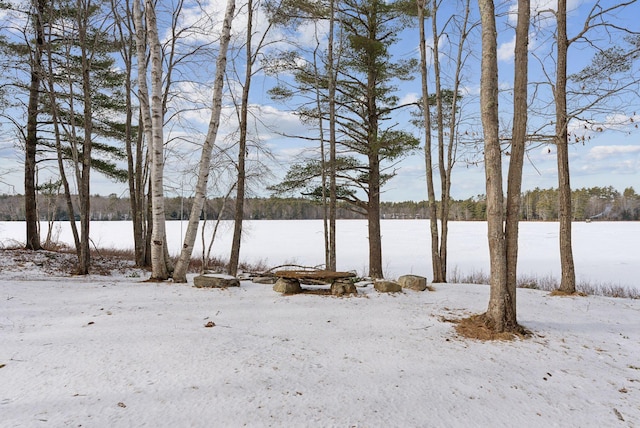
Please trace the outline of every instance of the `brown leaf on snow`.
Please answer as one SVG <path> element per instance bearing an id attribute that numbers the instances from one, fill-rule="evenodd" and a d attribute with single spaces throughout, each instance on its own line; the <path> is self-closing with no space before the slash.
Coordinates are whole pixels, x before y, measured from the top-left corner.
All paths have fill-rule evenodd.
<path id="1" fill-rule="evenodd" d="M 209 328 L 216 326 L 214 325 L 216 324 L 212 321 L 210 321 L 204 325 L 204 327 Z"/>

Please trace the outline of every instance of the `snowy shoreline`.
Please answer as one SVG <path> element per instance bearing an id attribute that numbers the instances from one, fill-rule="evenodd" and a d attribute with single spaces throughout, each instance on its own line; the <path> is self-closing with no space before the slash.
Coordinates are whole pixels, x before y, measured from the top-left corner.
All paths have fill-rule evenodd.
<path id="1" fill-rule="evenodd" d="M 640 260 L 636 252 L 640 241 L 640 222 L 582 222 L 573 224 L 573 247 L 578 281 L 618 285 L 628 288 L 640 288 L 638 279 Z M 274 266 L 290 263 L 311 266 L 321 265 L 324 261 L 322 220 L 255 220 L 245 222 L 241 257 L 243 261 Z M 383 264 L 385 276 L 391 279 L 407 273 L 432 277 L 429 252 L 428 220 L 382 220 Z M 558 224 L 553 222 L 523 222 L 520 226 L 519 275 L 526 276 L 559 278 L 560 272 L 558 241 Z M 450 222 L 448 272 L 458 271 L 467 274 L 480 271 L 487 274 L 489 270 L 488 246 L 486 236 L 486 222 Z M 367 272 L 368 248 L 366 220 L 339 220 L 337 224 L 337 254 L 339 270 L 354 270 L 360 274 Z M 131 222 L 91 222 L 91 239 L 100 248 L 133 249 L 132 227 Z M 24 222 L 0 222 L 0 247 L 16 242 L 24 242 Z M 226 259 L 231 246 L 232 223 L 226 221 L 221 224 L 213 249 L 213 256 Z M 181 247 L 181 235 L 186 229 L 186 222 L 170 221 L 167 225 L 170 252 L 176 255 Z M 58 241 L 69 244 L 73 243 L 68 223 L 56 223 L 54 234 Z M 194 256 L 198 257 L 202 252 L 200 235 L 195 244 Z"/>

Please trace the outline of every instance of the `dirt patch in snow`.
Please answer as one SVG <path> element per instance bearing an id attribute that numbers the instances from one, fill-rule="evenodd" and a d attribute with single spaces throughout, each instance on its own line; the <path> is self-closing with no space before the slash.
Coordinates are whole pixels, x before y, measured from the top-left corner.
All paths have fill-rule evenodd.
<path id="1" fill-rule="evenodd" d="M 35 251 L 20 249 L 0 249 L 0 274 L 17 277 L 22 276 L 29 278 L 37 276 L 47 276 L 66 277 L 75 275 L 77 267 L 77 257 L 74 253 L 43 250 Z M 92 254 L 90 273 L 103 276 L 110 276 L 115 274 L 133 277 L 138 277 L 142 275 L 144 270 L 135 267 L 134 262 L 119 255 Z"/>

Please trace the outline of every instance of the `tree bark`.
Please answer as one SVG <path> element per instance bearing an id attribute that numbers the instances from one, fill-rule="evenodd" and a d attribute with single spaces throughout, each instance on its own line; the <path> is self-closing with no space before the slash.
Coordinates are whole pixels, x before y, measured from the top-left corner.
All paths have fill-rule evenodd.
<path id="1" fill-rule="evenodd" d="M 437 141 L 438 152 L 438 169 L 440 177 L 440 192 L 441 198 L 439 210 L 437 210 L 436 219 L 439 219 L 443 233 L 447 225 L 447 218 L 443 215 L 448 210 L 447 206 L 449 202 L 447 199 L 447 181 L 448 169 L 445 163 L 444 123 L 441 81 L 440 60 L 439 46 L 440 40 L 437 23 L 438 1 L 434 0 L 431 7 L 432 34 L 433 40 L 433 61 L 435 84 Z M 442 257 L 447 254 L 442 251 L 446 246 L 446 242 L 443 242 L 444 235 L 437 232 L 435 245 L 437 250 L 437 274 L 434 270 L 434 278 L 433 282 L 438 282 L 442 283 L 446 282 L 446 259 Z M 431 132 L 430 128 L 427 132 Z"/>
<path id="2" fill-rule="evenodd" d="M 231 27 L 235 6 L 235 0 L 228 0 L 224 19 L 219 51 L 216 66 L 211 115 L 208 132 L 202 149 L 195 195 L 181 253 L 175 268 L 173 278 L 175 282 L 186 282 L 186 274 L 193 250 L 199 224 L 200 214 L 204 204 L 211 160 L 211 154 L 217 135 L 222 107 L 222 96 L 227 58 L 227 52 L 231 34 Z"/>
<path id="3" fill-rule="evenodd" d="M 337 189 L 336 176 L 336 101 L 336 76 L 334 52 L 335 20 L 335 0 L 329 0 L 330 7 L 327 62 L 328 80 L 329 127 L 329 222 L 328 245 L 328 254 L 327 269 L 331 271 L 336 271 L 337 267 L 336 238 Z"/>
<path id="4" fill-rule="evenodd" d="M 35 36 L 35 45 L 32 51 L 30 81 L 25 144 L 25 164 L 24 173 L 26 240 L 25 248 L 29 250 L 41 250 L 37 207 L 36 158 L 38 139 L 37 133 L 40 91 L 42 79 L 42 61 L 44 41 L 43 17 L 45 12 L 45 2 L 41 0 L 34 0 L 35 12 L 32 17 Z"/>
<path id="5" fill-rule="evenodd" d="M 439 245 L 438 214 L 433 176 L 432 136 L 431 135 L 431 115 L 427 74 L 426 38 L 424 24 L 425 17 L 424 12 L 426 4 L 426 0 L 418 0 L 419 41 L 421 69 L 422 89 L 422 107 L 425 130 L 425 146 L 424 146 L 427 190 L 429 217 L 431 250 L 431 260 L 433 275 L 433 282 L 443 282 L 441 265 L 438 247 Z"/>
<path id="6" fill-rule="evenodd" d="M 140 267 L 147 266 L 145 258 L 145 222 L 143 158 L 143 125 L 142 118 L 138 117 L 138 133 L 133 133 L 133 112 L 132 89 L 133 63 L 133 54 L 135 50 L 135 38 L 130 25 L 133 21 L 132 11 L 128 3 L 122 6 L 126 8 L 124 16 L 120 15 L 116 4 L 112 2 L 112 8 L 120 38 L 122 43 L 121 52 L 126 72 L 125 89 L 126 116 L 125 123 L 125 148 L 127 155 L 128 185 L 134 242 L 134 257 L 136 265 Z"/>
<path id="7" fill-rule="evenodd" d="M 91 66 L 86 38 L 87 34 L 88 16 L 90 12 L 79 1 L 78 16 L 78 32 L 81 55 L 82 77 L 83 105 L 83 134 L 79 191 L 79 203 L 81 238 L 80 256 L 78 270 L 78 274 L 85 275 L 89 273 L 90 261 L 90 180 L 93 124 L 92 117 L 91 75 L 90 74 Z"/>
<path id="8" fill-rule="evenodd" d="M 381 227 L 380 222 L 380 167 L 377 152 L 369 154 L 369 180 L 368 187 L 369 197 L 367 205 L 369 246 L 369 276 L 373 278 L 383 278 L 382 259 Z"/>
<path id="9" fill-rule="evenodd" d="M 518 0 L 518 19 L 516 29 L 516 40 L 514 60 L 514 97 L 512 139 L 508 176 L 508 186 L 505 231 L 506 238 L 507 284 L 507 292 L 509 296 L 507 310 L 510 327 L 514 329 L 516 321 L 516 291 L 519 223 L 521 199 L 522 175 L 527 134 L 527 120 L 528 106 L 527 102 L 528 70 L 528 38 L 530 15 L 530 0 Z"/>
<path id="10" fill-rule="evenodd" d="M 568 124 L 566 97 L 567 75 L 567 58 L 569 42 L 567 36 L 566 0 L 558 0 L 557 21 L 557 60 L 555 94 L 556 112 L 556 132 L 555 139 L 557 150 L 558 180 L 558 195 L 559 239 L 561 266 L 561 276 L 560 291 L 571 294 L 575 292 L 575 269 L 572 248 L 572 235 L 571 230 L 572 224 L 571 193 L 569 167 L 567 124 Z"/>
<path id="11" fill-rule="evenodd" d="M 146 81 L 146 65 L 144 36 L 140 6 L 138 0 L 134 1 L 134 13 L 137 25 L 136 36 L 138 52 L 139 82 L 139 89 L 142 115 L 145 131 L 149 138 L 151 165 L 151 194 L 152 216 L 151 255 L 152 274 L 151 279 L 158 280 L 165 280 L 169 278 L 169 271 L 164 253 L 169 249 L 165 248 L 166 242 L 163 175 L 164 159 L 162 85 L 162 53 L 158 33 L 154 2 L 150 0 L 144 0 L 145 4 L 146 36 L 148 41 L 151 61 L 151 102 L 148 101 L 148 91 Z"/>
<path id="12" fill-rule="evenodd" d="M 228 274 L 234 276 L 237 274 L 240 252 L 244 211 L 246 178 L 247 127 L 249 94 L 252 74 L 253 59 L 252 44 L 252 40 L 253 0 L 248 0 L 247 7 L 247 28 L 245 74 L 245 79 L 242 92 L 240 117 L 239 124 L 240 128 L 237 170 L 236 198 L 235 203 L 234 226 L 231 251 L 228 269 Z"/>
<path id="13" fill-rule="evenodd" d="M 493 329 L 499 332 L 506 331 L 511 321 L 508 317 L 510 313 L 511 302 L 507 287 L 507 277 L 506 250 L 503 227 L 503 205 L 502 164 L 499 135 L 498 94 L 497 36 L 494 5 L 492 0 L 479 0 L 482 25 L 482 50 L 481 73 L 481 114 L 484 136 L 484 150 L 487 202 L 487 216 L 488 238 L 490 257 L 490 295 L 488 308 L 485 314 L 485 321 Z"/>

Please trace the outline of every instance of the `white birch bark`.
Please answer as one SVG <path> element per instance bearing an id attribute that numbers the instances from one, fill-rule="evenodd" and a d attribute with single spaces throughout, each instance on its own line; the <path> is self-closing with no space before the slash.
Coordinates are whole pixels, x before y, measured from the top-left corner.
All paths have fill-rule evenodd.
<path id="1" fill-rule="evenodd" d="M 199 163 L 198 178 L 196 186 L 194 199 L 180 256 L 173 273 L 174 282 L 186 282 L 186 274 L 190 261 L 197 234 L 201 212 L 204 204 L 210 169 L 212 149 L 216 140 L 220 119 L 225 72 L 227 60 L 227 53 L 231 35 L 231 28 L 235 7 L 235 0 L 228 0 L 225 13 L 218 57 L 216 63 L 216 70 L 212 101 L 212 108 L 208 131 L 201 153 L 201 158 Z"/>
<path id="2" fill-rule="evenodd" d="M 154 3 L 149 0 L 145 0 L 145 13 L 146 29 L 143 20 L 140 0 L 135 0 L 134 5 L 134 18 L 136 29 L 136 39 L 138 70 L 139 95 L 143 128 L 150 147 L 152 219 L 152 242 L 151 249 L 152 279 L 161 280 L 168 279 L 169 275 L 165 259 L 165 220 L 163 186 L 164 149 L 163 136 L 162 83 L 162 54 L 158 34 Z M 149 102 L 149 94 L 147 82 L 146 51 L 145 36 L 149 43 L 151 61 L 152 67 L 151 71 L 152 89 L 151 102 Z"/>

